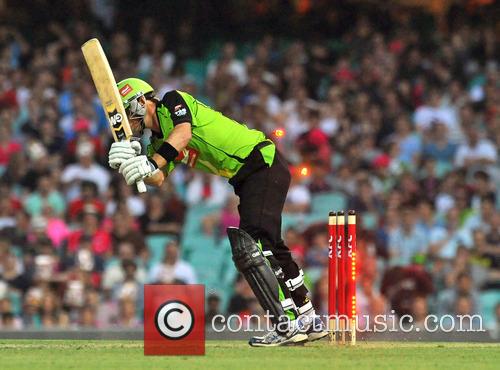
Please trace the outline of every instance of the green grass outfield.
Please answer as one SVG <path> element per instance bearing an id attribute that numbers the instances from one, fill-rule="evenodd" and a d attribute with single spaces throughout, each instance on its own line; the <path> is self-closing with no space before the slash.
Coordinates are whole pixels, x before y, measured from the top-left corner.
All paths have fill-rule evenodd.
<path id="1" fill-rule="evenodd" d="M 286 369 L 355 369 L 359 370 L 366 369 L 499 369 L 500 359 L 500 344 L 446 343 L 391 342 L 380 342 L 360 343 L 354 347 L 335 347 L 324 341 L 314 343 L 299 347 L 263 348 L 251 348 L 246 343 L 238 341 L 207 341 L 206 356 L 172 356 L 166 357 L 144 356 L 142 342 L 137 341 L 35 340 L 0 340 L 0 369 L 28 369 L 32 370 L 49 369 L 174 369 L 242 369 L 263 370 Z"/>

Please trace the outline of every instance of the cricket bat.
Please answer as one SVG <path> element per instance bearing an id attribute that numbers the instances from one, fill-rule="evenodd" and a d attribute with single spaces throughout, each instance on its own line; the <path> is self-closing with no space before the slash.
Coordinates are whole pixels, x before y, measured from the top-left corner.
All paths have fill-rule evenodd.
<path id="1" fill-rule="evenodd" d="M 113 137 L 115 141 L 121 141 L 130 140 L 132 136 L 132 132 L 117 86 L 115 79 L 106 56 L 98 39 L 94 38 L 84 43 L 81 48 L 87 65 L 89 69 L 99 97 L 103 107 L 107 115 Z M 140 193 L 146 192 L 146 187 L 143 180 L 137 182 L 137 188 Z"/>

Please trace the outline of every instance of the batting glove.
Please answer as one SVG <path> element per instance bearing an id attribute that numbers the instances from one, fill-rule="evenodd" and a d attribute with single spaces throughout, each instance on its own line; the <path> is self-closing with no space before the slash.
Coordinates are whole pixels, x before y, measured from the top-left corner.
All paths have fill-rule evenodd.
<path id="1" fill-rule="evenodd" d="M 144 155 L 140 155 L 129 159 L 122 163 L 119 168 L 119 172 L 123 175 L 128 185 L 131 185 L 144 178 L 152 176 L 159 171 L 155 163 L 149 161 L 148 157 Z"/>
<path id="2" fill-rule="evenodd" d="M 108 154 L 108 163 L 111 168 L 116 169 L 120 167 L 122 163 L 128 160 L 141 154 L 141 146 L 140 142 L 136 141 L 122 141 L 112 143 L 111 147 Z"/>

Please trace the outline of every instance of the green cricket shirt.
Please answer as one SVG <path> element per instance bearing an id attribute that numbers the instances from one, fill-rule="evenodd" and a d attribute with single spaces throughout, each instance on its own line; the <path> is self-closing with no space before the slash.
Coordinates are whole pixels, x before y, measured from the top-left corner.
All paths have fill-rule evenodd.
<path id="1" fill-rule="evenodd" d="M 162 100 L 158 103 L 156 112 L 161 130 L 161 134 L 155 133 L 151 138 L 151 142 L 147 150 L 149 156 L 153 155 L 167 138 L 177 124 L 187 122 L 191 123 L 192 137 L 187 146 L 173 162 L 169 162 L 163 169 L 166 174 L 170 173 L 178 163 L 183 163 L 190 167 L 228 178 L 232 178 L 244 164 L 246 158 L 257 144 L 268 140 L 262 132 L 249 128 L 245 125 L 235 121 L 212 109 L 185 92 L 173 90 L 166 93 Z M 260 149 L 264 162 L 270 166 L 274 160 L 275 148 L 274 144 L 265 146 Z"/>

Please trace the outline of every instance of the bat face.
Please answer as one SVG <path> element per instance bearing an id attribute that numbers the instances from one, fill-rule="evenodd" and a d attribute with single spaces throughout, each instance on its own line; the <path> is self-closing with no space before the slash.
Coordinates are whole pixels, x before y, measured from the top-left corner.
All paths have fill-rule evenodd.
<path id="1" fill-rule="evenodd" d="M 115 141 L 127 140 L 133 135 L 126 114 L 116 82 L 109 64 L 101 45 L 97 39 L 91 39 L 82 46 L 82 50 L 103 107 L 107 115 L 111 130 Z"/>
<path id="2" fill-rule="evenodd" d="M 112 130 L 118 141 L 124 140 L 127 139 L 127 136 L 123 126 L 123 123 L 124 119 L 122 114 L 115 109 L 114 110 L 105 112 L 108 114 L 108 119 Z"/>

